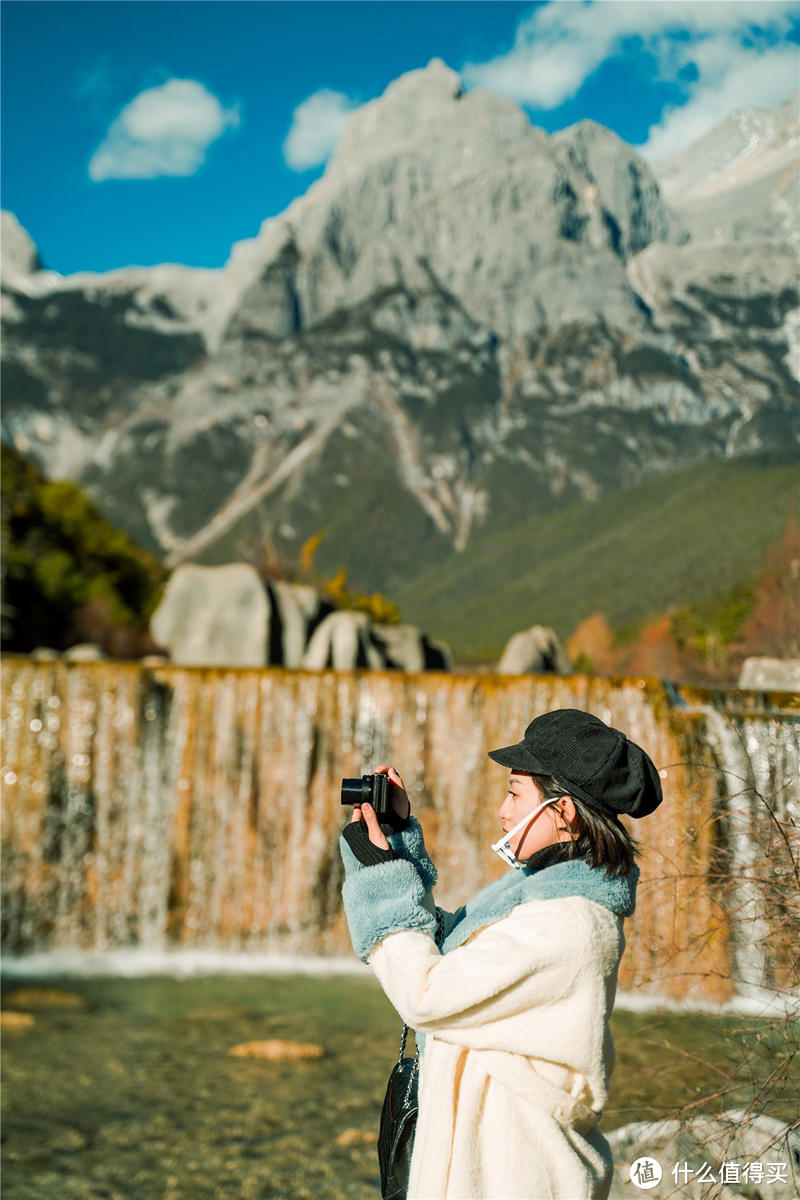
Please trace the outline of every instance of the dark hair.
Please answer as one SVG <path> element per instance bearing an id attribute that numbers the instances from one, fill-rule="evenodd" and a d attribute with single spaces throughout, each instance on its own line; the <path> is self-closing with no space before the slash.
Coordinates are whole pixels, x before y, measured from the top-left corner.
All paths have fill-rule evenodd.
<path id="1" fill-rule="evenodd" d="M 572 833 L 569 859 L 584 858 L 592 868 L 603 867 L 609 875 L 627 875 L 635 864 L 635 859 L 641 852 L 639 844 L 627 831 L 618 817 L 590 806 L 571 795 L 579 819 L 577 833 Z M 533 774 L 532 777 L 546 799 L 570 794 L 551 776 Z"/>

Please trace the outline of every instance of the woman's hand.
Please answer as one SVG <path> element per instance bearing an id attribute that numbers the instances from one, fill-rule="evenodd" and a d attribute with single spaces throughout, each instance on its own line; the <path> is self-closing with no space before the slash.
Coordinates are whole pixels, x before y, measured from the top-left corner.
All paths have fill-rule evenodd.
<path id="1" fill-rule="evenodd" d="M 375 774 L 386 774 L 393 785 L 391 795 L 393 807 L 401 821 L 407 821 L 410 811 L 410 805 L 403 781 L 397 772 L 392 766 L 381 764 L 375 769 Z"/>
<path id="2" fill-rule="evenodd" d="M 395 769 L 389 765 L 381 764 L 376 769 L 374 773 L 387 775 L 393 785 L 391 793 L 392 806 L 399 819 L 403 822 L 407 821 L 410 811 L 410 805 L 403 781 Z M 381 827 L 373 807 L 369 804 L 354 806 L 351 823 L 365 820 L 370 841 L 381 849 L 390 850 L 389 843 Z"/>
<path id="3" fill-rule="evenodd" d="M 371 804 L 366 804 L 354 806 L 351 824 L 362 820 L 366 823 L 369 839 L 376 847 L 388 851 L 390 847 L 387 839 L 380 827 L 376 813 Z"/>

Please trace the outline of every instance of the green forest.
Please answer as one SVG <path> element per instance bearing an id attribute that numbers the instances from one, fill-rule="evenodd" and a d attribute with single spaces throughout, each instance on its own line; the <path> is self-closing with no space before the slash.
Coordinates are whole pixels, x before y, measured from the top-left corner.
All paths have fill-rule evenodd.
<path id="1" fill-rule="evenodd" d="M 38 469 L 13 448 L 2 445 L 2 629 L 4 650 L 25 653 L 43 645 L 60 651 L 85 640 L 99 645 L 113 657 L 137 657 L 152 648 L 148 631 L 148 621 L 158 601 L 167 573 L 158 560 L 106 520 L 79 487 L 68 481 L 47 481 Z"/>

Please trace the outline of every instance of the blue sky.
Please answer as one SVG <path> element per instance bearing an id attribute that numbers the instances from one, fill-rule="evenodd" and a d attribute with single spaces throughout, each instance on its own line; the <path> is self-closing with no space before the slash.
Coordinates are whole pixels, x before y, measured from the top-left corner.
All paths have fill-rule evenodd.
<path id="1" fill-rule="evenodd" d="M 537 124 L 552 132 L 587 116 L 607 125 L 654 160 L 691 142 L 738 105 L 774 107 L 800 86 L 800 22 L 796 0 L 552 0 L 537 4 L 503 0 L 282 0 L 54 0 L 3 0 L 2 9 L 2 202 L 32 235 L 46 266 L 64 273 L 170 261 L 209 267 L 222 266 L 234 241 L 255 235 L 264 219 L 281 211 L 320 175 L 350 109 L 379 95 L 395 77 L 438 56 L 463 75 L 466 87 L 486 86 L 519 102 Z"/>

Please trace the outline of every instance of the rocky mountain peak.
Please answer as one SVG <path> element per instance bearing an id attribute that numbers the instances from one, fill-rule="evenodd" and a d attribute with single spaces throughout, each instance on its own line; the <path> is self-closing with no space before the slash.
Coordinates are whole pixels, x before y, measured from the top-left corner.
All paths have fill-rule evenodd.
<path id="1" fill-rule="evenodd" d="M 570 148 L 583 165 L 587 166 L 600 153 L 622 157 L 627 160 L 633 159 L 641 163 L 641 158 L 631 146 L 625 142 L 612 130 L 587 117 L 555 133 L 552 140 L 556 145 Z"/>
<path id="2" fill-rule="evenodd" d="M 655 169 L 667 195 L 672 199 L 685 200 L 710 195 L 797 161 L 800 150 L 800 91 L 775 109 L 743 108 L 732 111 L 715 127 L 689 147 L 657 163 Z"/>
<path id="3" fill-rule="evenodd" d="M 602 285 L 602 302 L 609 317 L 626 321 L 636 308 L 622 266 L 653 240 L 677 240 L 651 169 L 615 135 L 588 121 L 554 139 L 532 125 L 526 113 L 510 100 L 480 89 L 463 94 L 459 76 L 437 59 L 426 68 L 400 77 L 378 98 L 351 114 L 340 146 L 320 181 L 231 257 L 231 278 L 237 281 L 226 334 L 235 339 L 258 328 L 278 337 L 308 329 L 391 289 L 417 298 L 422 290 L 459 309 L 468 322 L 512 338 L 560 321 L 563 312 L 596 312 L 601 297 L 563 265 L 587 255 L 612 260 L 613 280 Z M 431 324 L 418 307 L 412 324 L 425 326 L 425 333 L 411 333 L 408 320 L 392 313 L 392 329 L 404 338 L 431 337 Z M 556 284 L 531 291 L 531 272 L 553 272 Z"/>
<path id="4" fill-rule="evenodd" d="M 460 75 L 439 59 L 433 59 L 427 67 L 406 73 L 390 84 L 381 96 L 355 110 L 349 118 L 339 145 L 326 170 L 325 179 L 333 183 L 340 177 L 350 177 L 378 161 L 397 160 L 411 152 L 432 166 L 443 156 L 445 161 L 441 174 L 456 168 L 473 175 L 510 145 L 530 138 L 545 145 L 546 135 L 532 127 L 525 113 L 511 101 L 480 89 L 464 94 Z"/>
<path id="5" fill-rule="evenodd" d="M 23 228 L 14 214 L 4 209 L 0 215 L 0 267 L 3 275 L 29 275 L 41 269 L 41 264 L 35 244 L 27 231 Z"/>
<path id="6" fill-rule="evenodd" d="M 225 270 L 214 273 L 169 266 L 67 277 L 41 271 L 4 280 L 4 435 L 38 459 L 50 475 L 66 474 L 86 485 L 105 513 L 174 562 L 259 556 L 266 541 L 289 555 L 324 527 L 323 570 L 343 562 L 361 586 L 391 591 L 405 576 L 469 550 L 481 533 L 696 462 L 784 448 L 797 436 L 796 385 L 786 358 L 797 337 L 797 279 L 769 205 L 783 203 L 788 215 L 797 171 L 759 177 L 728 210 L 752 230 L 755 212 L 770 231 L 746 246 L 686 238 L 647 162 L 611 132 L 588 120 L 550 137 L 509 100 L 478 89 L 462 94 L 459 75 L 438 61 L 403 77 L 350 117 L 342 144 L 321 179 L 249 241 L 236 246 Z M 29 270 L 35 252 L 18 226 L 9 225 L 11 258 Z M 363 534 L 372 522 L 387 533 L 374 545 Z M 710 205 L 706 219 L 719 225 L 718 203 Z M 762 178 L 772 182 L 759 210 Z"/>
<path id="7" fill-rule="evenodd" d="M 800 243 L 797 215 L 800 210 L 800 93 L 796 93 L 774 110 L 747 108 L 732 111 L 715 127 L 689 147 L 657 163 L 654 168 L 665 197 L 694 240 L 721 244 L 779 238 L 794 246 Z"/>
<path id="8" fill-rule="evenodd" d="M 416 69 L 405 73 L 390 83 L 383 94 L 383 100 L 387 105 L 414 106 L 418 109 L 423 105 L 449 104 L 453 100 L 459 99 L 463 94 L 462 80 L 459 74 L 438 57 L 434 57 L 424 68 Z"/>
<path id="9" fill-rule="evenodd" d="M 587 192 L 596 202 L 599 197 L 605 209 L 605 220 L 611 230 L 612 247 L 626 259 L 654 242 L 670 242 L 683 240 L 682 232 L 664 204 L 658 182 L 649 167 L 633 148 L 611 130 L 590 119 L 585 119 L 555 134 L 552 142 L 566 160 L 584 176 L 587 182 Z"/>
<path id="10" fill-rule="evenodd" d="M 437 58 L 426 67 L 406 73 L 390 84 L 381 96 L 360 106 L 348 118 L 339 144 L 326 169 L 326 176 L 331 177 L 348 172 L 354 162 L 361 163 L 395 153 L 409 143 L 417 141 L 443 120 L 447 120 L 462 93 L 461 77 Z"/>

